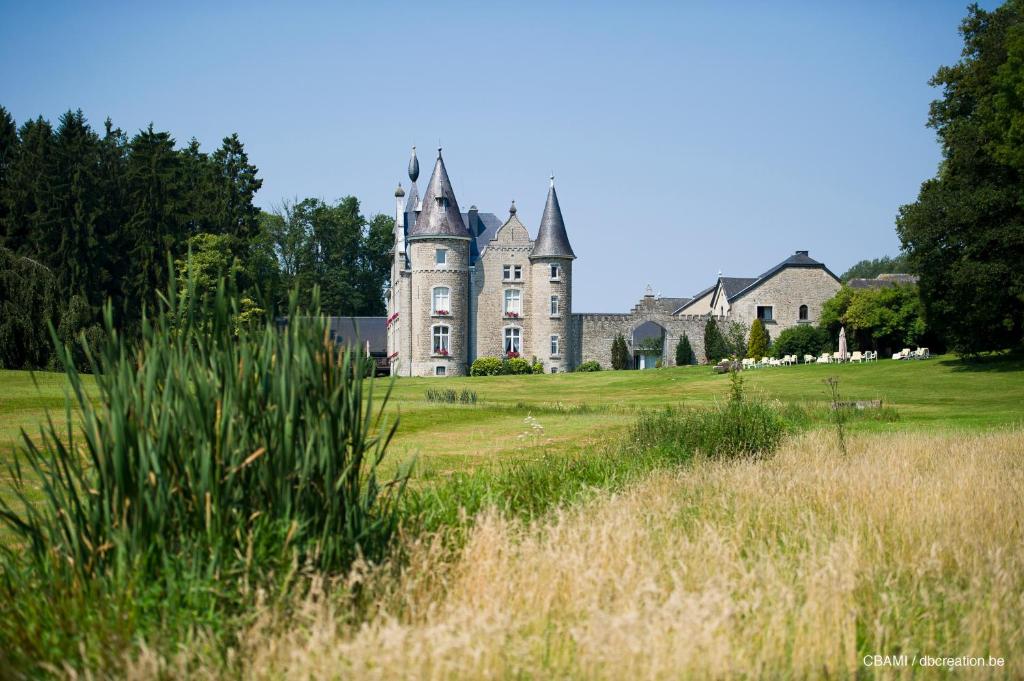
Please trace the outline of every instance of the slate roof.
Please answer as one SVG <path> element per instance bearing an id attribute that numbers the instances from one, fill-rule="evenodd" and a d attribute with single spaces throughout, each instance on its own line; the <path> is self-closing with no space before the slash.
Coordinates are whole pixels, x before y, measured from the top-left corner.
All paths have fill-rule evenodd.
<path id="1" fill-rule="evenodd" d="M 656 300 L 656 305 L 660 311 L 668 314 L 672 314 L 676 310 L 685 305 L 692 300 L 691 298 L 681 297 L 663 297 Z"/>
<path id="2" fill-rule="evenodd" d="M 369 340 L 371 355 L 387 355 L 387 329 L 385 317 L 329 317 L 328 320 L 330 336 L 339 344 L 351 347 L 355 345 L 363 345 Z"/>
<path id="3" fill-rule="evenodd" d="M 720 277 L 719 280 L 724 290 L 727 300 L 731 301 L 734 297 L 767 275 L 762 275 L 762 278 L 748 278 L 726 277 Z"/>
<path id="4" fill-rule="evenodd" d="M 435 166 L 421 203 L 422 208 L 415 222 L 408 231 L 409 238 L 433 236 L 464 238 L 471 238 L 461 213 L 439 149 Z"/>
<path id="5" fill-rule="evenodd" d="M 488 242 L 492 240 L 502 224 L 501 220 L 494 213 L 484 213 L 476 212 L 474 217 L 469 213 L 463 213 L 462 216 L 469 232 L 475 237 L 471 244 L 471 264 L 476 262 L 486 247 Z"/>
<path id="6" fill-rule="evenodd" d="M 572 258 L 576 257 L 569 242 L 552 178 L 537 237 L 530 257 L 561 257 Z"/>

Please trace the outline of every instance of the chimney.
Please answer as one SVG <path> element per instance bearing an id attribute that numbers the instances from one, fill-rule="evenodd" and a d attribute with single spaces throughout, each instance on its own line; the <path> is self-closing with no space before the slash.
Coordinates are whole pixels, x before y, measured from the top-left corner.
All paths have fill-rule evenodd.
<path id="1" fill-rule="evenodd" d="M 807 250 L 798 250 L 797 249 L 796 254 L 797 255 L 809 256 L 809 251 Z"/>

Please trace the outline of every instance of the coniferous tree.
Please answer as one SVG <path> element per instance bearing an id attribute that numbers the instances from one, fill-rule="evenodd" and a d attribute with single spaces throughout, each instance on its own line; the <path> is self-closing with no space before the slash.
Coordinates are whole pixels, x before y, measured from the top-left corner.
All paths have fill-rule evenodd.
<path id="1" fill-rule="evenodd" d="M 683 333 L 678 342 L 675 351 L 675 361 L 677 366 L 684 366 L 693 364 L 695 360 L 694 353 L 687 335 Z"/>
<path id="2" fill-rule="evenodd" d="M 768 332 L 761 319 L 755 319 L 751 326 L 747 348 L 747 356 L 758 360 L 767 356 L 770 344 L 770 338 Z"/>
<path id="3" fill-rule="evenodd" d="M 611 351 L 612 368 L 618 370 L 622 370 L 630 368 L 630 360 L 628 347 L 624 337 L 620 333 L 613 341 Z"/>
<path id="4" fill-rule="evenodd" d="M 126 177 L 129 212 L 126 225 L 129 241 L 129 256 L 132 262 L 131 273 L 126 284 L 129 310 L 140 310 L 142 305 L 153 300 L 157 291 L 164 290 L 169 279 L 168 254 L 177 259 L 185 252 L 186 221 L 188 205 L 183 190 L 181 157 L 174 149 L 174 141 L 168 133 L 155 131 L 152 125 L 140 132 L 130 141 Z"/>
<path id="5" fill-rule="evenodd" d="M 44 263 L 49 262 L 47 256 L 59 232 L 57 219 L 54 139 L 52 126 L 40 116 L 22 125 L 18 133 L 19 143 L 12 163 L 9 168 L 6 224 L 4 230 L 5 246 L 16 253 L 27 256 Z"/>
<path id="6" fill-rule="evenodd" d="M 9 176 L 18 151 L 19 143 L 16 124 L 12 116 L 4 107 L 0 105 L 0 247 L 5 245 L 6 227 L 8 223 L 7 217 L 10 209 L 8 204 L 9 190 Z"/>
<path id="7" fill-rule="evenodd" d="M 705 359 L 709 362 L 716 362 L 722 359 L 727 358 L 730 354 L 730 349 L 715 319 L 709 316 L 706 322 L 704 330 L 704 337 Z"/>
<path id="8" fill-rule="evenodd" d="M 221 146 L 209 157 L 212 201 L 211 219 L 213 232 L 231 236 L 237 252 L 259 230 L 259 210 L 253 203 L 255 195 L 262 185 L 262 179 L 258 178 L 258 169 L 249 162 L 244 146 L 236 133 L 224 138 Z"/>

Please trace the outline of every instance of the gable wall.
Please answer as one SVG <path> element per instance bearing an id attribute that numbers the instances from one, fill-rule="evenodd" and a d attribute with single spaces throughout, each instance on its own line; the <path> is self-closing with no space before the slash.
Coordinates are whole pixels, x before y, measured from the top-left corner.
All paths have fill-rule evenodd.
<path id="1" fill-rule="evenodd" d="M 757 317 L 757 306 L 769 305 L 773 307 L 774 321 L 766 325 L 772 338 L 777 337 L 779 331 L 799 324 L 798 313 L 799 306 L 805 303 L 808 307 L 808 323 L 817 325 L 823 304 L 837 293 L 841 285 L 822 268 L 796 267 L 787 267 L 731 303 L 730 318 L 749 324 Z"/>

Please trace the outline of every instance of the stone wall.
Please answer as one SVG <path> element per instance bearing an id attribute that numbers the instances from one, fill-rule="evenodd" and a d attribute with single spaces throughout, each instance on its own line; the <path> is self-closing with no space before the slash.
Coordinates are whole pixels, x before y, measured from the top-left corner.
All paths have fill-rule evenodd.
<path id="1" fill-rule="evenodd" d="M 465 239 L 431 237 L 413 240 L 411 245 L 412 257 L 411 315 L 408 323 L 401 326 L 412 336 L 412 357 L 411 376 L 435 376 L 437 366 L 444 366 L 446 376 L 467 374 L 469 314 L 469 241 Z M 450 354 L 446 358 L 432 353 L 432 328 L 435 324 L 449 326 Z M 433 314 L 432 302 L 433 288 L 444 285 L 451 289 L 449 314 L 445 316 Z M 435 251 L 438 247 L 447 249 L 446 263 L 442 266 L 435 266 Z"/>
<path id="2" fill-rule="evenodd" d="M 781 330 L 801 324 L 798 317 L 800 305 L 808 305 L 808 318 L 805 323 L 817 325 L 823 304 L 837 293 L 841 284 L 823 268 L 799 267 L 787 267 L 732 302 L 730 310 L 730 319 L 740 321 L 748 325 L 757 319 L 757 306 L 773 306 L 773 321 L 765 324 L 773 340 Z"/>
<path id="3" fill-rule="evenodd" d="M 504 338 L 505 328 L 510 327 L 520 328 L 522 353 L 528 359 L 533 321 L 531 313 L 532 290 L 529 254 L 532 249 L 532 242 L 526 229 L 516 217 L 512 216 L 497 232 L 493 240 L 489 242 L 474 268 L 473 282 L 475 334 L 470 362 L 477 357 L 502 355 L 504 351 Z M 517 319 L 506 318 L 504 312 L 505 301 L 504 296 L 507 289 L 519 290 L 521 297 L 521 316 Z M 519 266 L 523 269 L 521 280 L 504 279 L 504 265 Z"/>
<path id="4" fill-rule="evenodd" d="M 665 331 L 662 359 L 663 366 L 675 366 L 675 348 L 679 340 L 685 334 L 688 338 L 698 361 L 704 363 L 704 352 L 703 333 L 707 315 L 673 315 L 660 309 L 654 296 L 646 296 L 628 313 L 586 313 L 573 315 L 574 338 L 578 339 L 575 349 L 574 365 L 595 359 L 603 369 L 611 369 L 611 345 L 616 335 L 621 334 L 630 345 L 633 331 L 643 323 L 650 321 L 660 325 Z M 725 319 L 718 317 L 717 321 L 724 329 Z"/>
<path id="5" fill-rule="evenodd" d="M 565 372 L 574 368 L 572 349 L 574 345 L 571 320 L 572 290 L 572 258 L 536 258 L 531 261 L 531 278 L 533 293 L 530 314 L 533 341 L 529 353 L 543 363 L 545 372 Z M 558 314 L 551 315 L 551 296 L 558 296 Z M 551 353 L 552 335 L 558 335 L 558 354 Z M 552 280 L 550 273 L 552 264 L 559 267 L 559 276 Z"/>

